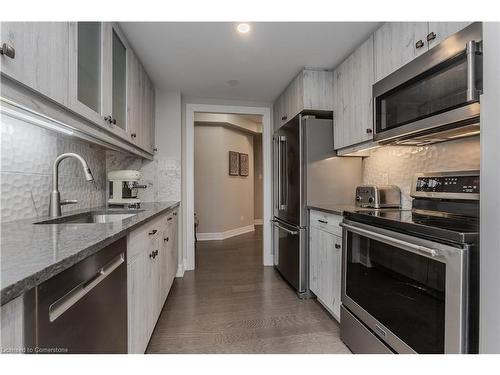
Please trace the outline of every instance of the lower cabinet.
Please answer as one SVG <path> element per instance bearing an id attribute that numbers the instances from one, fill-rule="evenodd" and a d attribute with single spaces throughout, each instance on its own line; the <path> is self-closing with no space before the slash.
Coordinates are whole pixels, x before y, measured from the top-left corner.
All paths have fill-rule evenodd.
<path id="1" fill-rule="evenodd" d="M 340 321 L 341 274 L 342 252 L 342 240 L 340 226 L 337 231 L 329 231 L 329 228 L 318 228 L 312 222 L 310 228 L 309 243 L 310 289 L 317 297 L 321 303 L 333 316 L 338 321 Z"/>
<path id="2" fill-rule="evenodd" d="M 175 235 L 177 231 L 177 210 L 174 210 L 147 223 L 130 233 L 127 240 L 127 250 L 128 254 L 127 267 L 128 307 L 128 353 L 144 353 L 171 287 L 177 271 L 177 254 L 178 250 Z"/>

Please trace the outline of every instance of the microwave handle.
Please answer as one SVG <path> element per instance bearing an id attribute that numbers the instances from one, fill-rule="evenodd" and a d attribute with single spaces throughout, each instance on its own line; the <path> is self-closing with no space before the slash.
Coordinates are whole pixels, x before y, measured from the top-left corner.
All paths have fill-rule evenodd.
<path id="1" fill-rule="evenodd" d="M 389 236 L 371 231 L 353 226 L 345 223 L 339 223 L 342 227 L 349 231 L 360 235 L 392 245 L 396 247 L 401 247 L 409 250 L 416 253 L 426 256 L 435 257 L 439 255 L 438 250 L 418 245 Z"/>
<path id="2" fill-rule="evenodd" d="M 469 41 L 466 45 L 467 71 L 467 101 L 475 101 L 479 100 L 479 96 L 480 92 L 476 87 L 476 53 L 480 52 L 479 44 L 474 41 Z"/>

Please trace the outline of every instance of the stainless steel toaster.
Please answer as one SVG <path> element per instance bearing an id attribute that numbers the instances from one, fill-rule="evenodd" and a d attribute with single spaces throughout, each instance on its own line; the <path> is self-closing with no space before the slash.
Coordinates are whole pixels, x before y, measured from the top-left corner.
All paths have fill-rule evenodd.
<path id="1" fill-rule="evenodd" d="M 398 186 L 392 185 L 383 186 L 371 185 L 361 185 L 356 188 L 356 206 L 366 208 L 400 208 L 401 204 L 401 192 Z"/>

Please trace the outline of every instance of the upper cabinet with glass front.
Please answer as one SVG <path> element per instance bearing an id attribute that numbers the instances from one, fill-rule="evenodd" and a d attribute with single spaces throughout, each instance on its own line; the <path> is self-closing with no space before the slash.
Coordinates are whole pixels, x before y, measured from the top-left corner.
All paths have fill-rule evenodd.
<path id="1" fill-rule="evenodd" d="M 70 25 L 70 96 L 69 101 L 71 109 L 93 122 L 128 140 L 127 129 L 126 101 L 127 95 L 127 43 L 117 26 L 111 23 L 89 22 L 77 22 Z"/>

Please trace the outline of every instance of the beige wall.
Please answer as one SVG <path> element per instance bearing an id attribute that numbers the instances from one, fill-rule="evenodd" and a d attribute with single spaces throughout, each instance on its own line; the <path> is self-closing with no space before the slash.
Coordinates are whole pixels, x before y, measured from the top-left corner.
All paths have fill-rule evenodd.
<path id="1" fill-rule="evenodd" d="M 254 219 L 263 220 L 263 170 L 262 147 L 262 135 L 254 135 Z"/>
<path id="2" fill-rule="evenodd" d="M 197 125 L 194 130 L 194 208 L 199 220 L 198 233 L 221 233 L 233 229 L 253 225 L 254 219 L 254 174 L 253 135 L 221 126 Z M 228 176 L 228 151 L 240 152 L 249 154 L 249 177 Z"/>
<path id="3" fill-rule="evenodd" d="M 402 192 L 402 203 L 404 208 L 411 208 L 411 199 L 410 195 L 412 176 L 416 173 L 421 172 L 444 171 L 456 171 L 480 168 L 480 148 L 479 137 L 472 137 L 459 140 L 424 146 L 384 146 L 371 152 L 371 156 L 363 159 L 363 183 L 383 185 L 392 184 L 399 186 Z"/>

